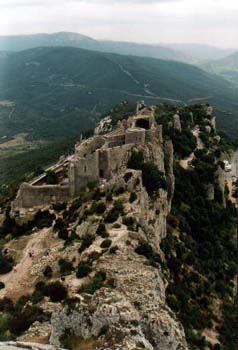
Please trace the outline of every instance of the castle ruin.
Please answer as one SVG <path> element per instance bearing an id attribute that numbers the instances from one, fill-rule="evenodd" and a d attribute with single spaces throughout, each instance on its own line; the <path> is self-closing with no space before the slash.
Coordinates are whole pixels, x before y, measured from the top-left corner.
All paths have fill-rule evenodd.
<path id="1" fill-rule="evenodd" d="M 162 143 L 162 126 L 155 123 L 155 109 L 152 107 L 147 107 L 141 110 L 137 110 L 135 117 L 130 117 L 126 120 L 119 121 L 116 129 L 104 135 L 96 135 L 75 145 L 75 151 L 74 155 L 59 163 L 53 168 L 58 180 L 58 185 L 50 185 L 46 184 L 46 176 L 45 174 L 29 183 L 24 183 L 21 185 L 16 198 L 13 204 L 13 210 L 25 209 L 35 207 L 47 205 L 51 203 L 63 201 L 76 197 L 89 183 L 108 180 L 117 175 L 122 168 L 126 167 L 129 153 L 135 145 L 144 145 L 147 143 L 153 143 L 155 139 Z"/>

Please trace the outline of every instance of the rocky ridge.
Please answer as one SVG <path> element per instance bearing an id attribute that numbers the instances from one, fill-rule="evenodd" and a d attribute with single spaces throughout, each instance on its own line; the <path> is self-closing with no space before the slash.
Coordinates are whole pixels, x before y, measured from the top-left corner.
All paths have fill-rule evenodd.
<path id="1" fill-rule="evenodd" d="M 26 271 L 29 276 L 29 284 L 34 291 L 22 310 L 36 304 L 48 317 L 43 320 L 35 320 L 18 339 L 24 342 L 31 342 L 36 339 L 40 342 L 48 342 L 52 348 L 112 350 L 137 350 L 141 349 L 184 350 L 188 349 L 183 327 L 172 310 L 168 306 L 166 300 L 166 289 L 168 285 L 168 273 L 164 254 L 161 250 L 161 241 L 167 236 L 167 218 L 170 213 L 175 186 L 174 165 L 175 161 L 174 144 L 167 132 L 144 145 L 136 145 L 128 151 L 116 174 L 109 181 L 89 186 L 78 197 L 56 210 L 56 206 L 51 205 L 41 209 L 48 212 L 55 217 L 48 226 L 48 235 L 54 237 L 54 246 L 50 246 L 50 253 L 34 260 L 30 270 Z M 49 278 L 51 282 L 60 281 L 67 291 L 67 296 L 59 300 L 53 300 L 50 294 L 44 294 Z M 182 130 L 182 122 L 178 111 L 172 118 L 171 126 L 179 137 Z M 217 183 L 225 205 L 225 188 L 222 169 L 218 168 Z M 155 179 L 147 178 L 155 171 L 158 184 L 156 190 L 151 191 L 150 185 Z M 209 199 L 214 201 L 214 185 L 209 183 L 207 190 Z M 207 135 L 214 131 L 214 121 L 207 120 Z M 63 271 L 59 263 L 59 258 L 64 266 L 68 264 L 68 271 Z M 47 267 L 50 267 L 51 274 L 47 281 L 45 273 Z M 40 292 L 45 296 L 34 299 Z M 7 286 L 1 293 L 6 295 Z M 195 126 L 189 121 L 191 129 Z"/>

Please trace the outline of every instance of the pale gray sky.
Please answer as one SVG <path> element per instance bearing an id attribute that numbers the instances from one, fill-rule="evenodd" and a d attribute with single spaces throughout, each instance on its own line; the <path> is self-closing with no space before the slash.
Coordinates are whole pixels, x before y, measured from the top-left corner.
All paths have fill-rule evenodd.
<path id="1" fill-rule="evenodd" d="M 42 32 L 74 31 L 100 39 L 104 39 L 156 43 L 176 42 L 195 43 L 204 43 L 224 47 L 233 47 L 238 48 L 238 0 L 0 0 L 0 35 L 17 34 L 26 34 Z"/>

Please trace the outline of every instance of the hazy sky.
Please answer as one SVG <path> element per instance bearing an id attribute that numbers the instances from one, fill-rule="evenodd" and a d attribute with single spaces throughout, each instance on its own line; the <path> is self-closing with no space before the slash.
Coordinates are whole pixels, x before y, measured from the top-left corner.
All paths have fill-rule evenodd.
<path id="1" fill-rule="evenodd" d="M 100 39 L 106 39 L 154 43 L 169 42 L 182 42 L 205 43 L 225 47 L 233 47 L 238 48 L 238 0 L 86 0 L 0 0 L 0 35 L 15 34 L 23 34 L 43 32 L 70 31 L 79 32 Z"/>

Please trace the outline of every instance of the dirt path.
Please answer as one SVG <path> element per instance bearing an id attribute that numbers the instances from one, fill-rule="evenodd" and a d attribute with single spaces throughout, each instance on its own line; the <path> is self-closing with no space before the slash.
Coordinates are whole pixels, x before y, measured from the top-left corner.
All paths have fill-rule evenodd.
<path id="1" fill-rule="evenodd" d="M 36 274 L 32 274 L 32 272 L 45 254 L 47 249 L 55 247 L 59 242 L 53 238 L 53 233 L 51 229 L 45 229 L 36 232 L 30 236 L 27 241 L 25 236 L 17 240 L 13 241 L 8 245 L 9 251 L 15 251 L 19 254 L 20 249 L 20 254 L 18 263 L 15 267 L 9 274 L 3 275 L 0 279 L 5 284 L 5 288 L 0 292 L 0 297 L 7 296 L 13 299 L 17 299 L 22 295 L 26 295 L 27 293 L 31 293 L 37 276 Z M 28 256 L 30 252 L 33 252 L 33 257 Z"/>
<path id="2" fill-rule="evenodd" d="M 199 136 L 200 131 L 198 127 L 199 126 L 195 126 L 195 127 L 192 131 L 193 136 L 196 137 L 197 141 L 197 148 L 195 149 L 203 149 L 204 147 L 204 145 Z M 184 169 L 188 169 L 189 165 L 189 163 L 193 161 L 195 157 L 194 151 L 193 153 L 191 153 L 189 157 L 184 159 L 180 160 L 180 166 L 184 168 Z"/>

